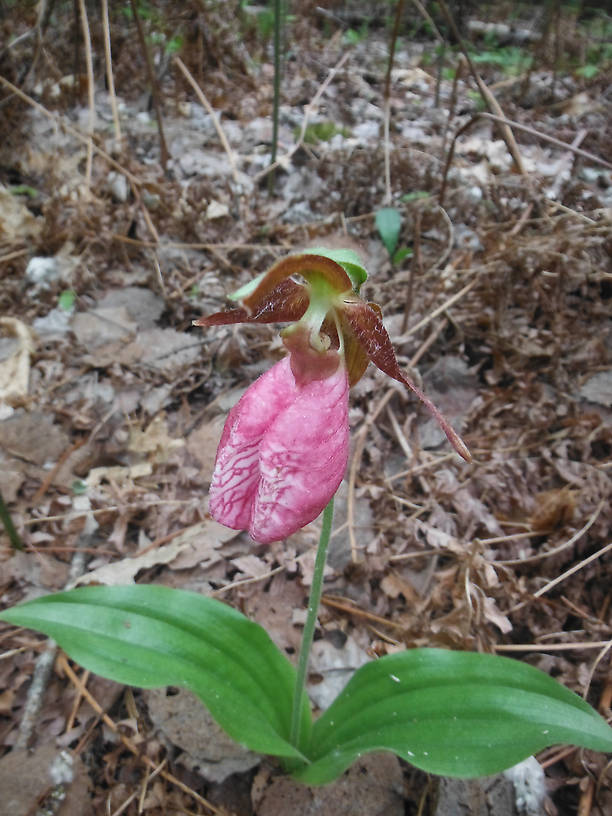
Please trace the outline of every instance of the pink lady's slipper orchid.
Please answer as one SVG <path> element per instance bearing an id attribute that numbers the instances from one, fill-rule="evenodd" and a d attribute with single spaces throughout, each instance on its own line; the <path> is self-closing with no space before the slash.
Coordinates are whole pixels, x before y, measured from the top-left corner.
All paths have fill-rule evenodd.
<path id="1" fill-rule="evenodd" d="M 348 389 L 362 377 L 369 361 L 414 392 L 432 413 L 459 454 L 469 462 L 470 455 L 465 444 L 424 394 L 401 372 L 377 305 L 363 301 L 357 293 L 367 274 L 353 251 L 316 249 L 285 258 L 231 296 L 242 307 L 200 318 L 193 325 L 208 326 L 228 324 L 286 322 L 292 324 L 281 332 L 289 354 L 252 384 L 229 414 L 218 449 L 210 491 L 210 512 L 214 519 L 230 528 L 248 530 L 255 542 L 268 543 L 285 538 L 316 518 L 334 495 L 345 472 L 349 448 Z"/>

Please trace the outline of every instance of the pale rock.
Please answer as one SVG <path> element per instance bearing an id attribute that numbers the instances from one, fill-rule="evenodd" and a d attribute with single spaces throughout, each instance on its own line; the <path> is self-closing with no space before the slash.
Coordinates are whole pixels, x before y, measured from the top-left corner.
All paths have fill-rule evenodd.
<path id="1" fill-rule="evenodd" d="M 129 187 L 127 179 L 124 174 L 114 171 L 108 172 L 107 181 L 109 190 L 113 198 L 116 202 L 123 203 L 127 201 L 129 193 Z"/>
<path id="2" fill-rule="evenodd" d="M 215 200 L 211 200 L 208 205 L 206 211 L 206 219 L 211 220 L 221 218 L 227 216 L 229 213 L 229 208 L 227 205 Z"/>
<path id="3" fill-rule="evenodd" d="M 55 257 L 41 256 L 36 256 L 31 258 L 26 267 L 25 274 L 26 281 L 35 288 L 44 289 L 48 288 L 60 277 L 60 270 L 58 262 Z"/>

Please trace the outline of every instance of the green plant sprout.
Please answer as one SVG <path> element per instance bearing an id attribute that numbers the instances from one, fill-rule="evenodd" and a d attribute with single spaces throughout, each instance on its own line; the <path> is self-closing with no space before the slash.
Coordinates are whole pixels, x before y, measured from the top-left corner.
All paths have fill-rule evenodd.
<path id="1" fill-rule="evenodd" d="M 307 125 L 304 135 L 303 140 L 305 144 L 315 145 L 321 142 L 330 141 L 335 135 L 340 134 L 345 137 L 350 136 L 350 131 L 343 127 L 339 127 L 334 121 L 324 121 Z M 299 126 L 294 129 L 294 135 L 296 139 L 299 137 L 301 128 Z"/>
<path id="2" fill-rule="evenodd" d="M 61 292 L 58 299 L 58 305 L 60 309 L 67 312 L 71 312 L 74 307 L 76 299 L 76 293 L 73 289 L 68 289 Z"/>
<path id="3" fill-rule="evenodd" d="M 491 655 L 431 648 L 409 649 L 374 660 L 358 669 L 330 707 L 315 720 L 305 689 L 309 652 L 316 623 L 333 513 L 333 497 L 346 468 L 349 446 L 348 407 L 349 387 L 360 379 L 370 361 L 416 394 L 436 418 L 455 450 L 469 462 L 469 450 L 429 399 L 401 372 L 377 307 L 361 299 L 359 291 L 367 273 L 353 251 L 316 249 L 283 259 L 231 296 L 238 307 L 194 321 L 201 326 L 287 322 L 281 336 L 289 354 L 252 384 L 229 414 L 218 451 L 210 492 L 210 512 L 216 520 L 235 529 L 248 530 L 254 540 L 264 543 L 285 538 L 324 513 L 297 671 L 260 626 L 222 602 L 195 593 L 159 586 L 89 586 L 34 599 L 0 613 L 1 620 L 47 633 L 82 667 L 120 683 L 147 688 L 174 685 L 194 691 L 227 734 L 253 751 L 277 757 L 287 773 L 308 785 L 322 785 L 335 779 L 360 756 L 371 751 L 390 751 L 426 772 L 465 778 L 496 773 L 555 743 L 569 743 L 599 751 L 612 751 L 612 728 L 585 701 L 541 671 L 515 660 Z"/>
<path id="4" fill-rule="evenodd" d="M 483 63 L 498 66 L 507 76 L 516 76 L 529 69 L 533 61 L 533 57 L 522 48 L 517 46 L 502 46 L 494 49 L 471 53 L 471 57 L 474 63 Z"/>
<path id="5" fill-rule="evenodd" d="M 402 221 L 401 213 L 395 207 L 386 207 L 377 211 L 375 215 L 375 221 L 379 235 L 388 252 L 393 265 L 399 265 L 406 257 L 410 257 L 413 253 L 411 248 L 404 246 L 398 247 Z"/>
<path id="6" fill-rule="evenodd" d="M 354 46 L 365 40 L 368 36 L 369 32 L 369 23 L 366 19 L 358 29 L 349 28 L 344 34 L 344 40 L 349 45 Z"/>

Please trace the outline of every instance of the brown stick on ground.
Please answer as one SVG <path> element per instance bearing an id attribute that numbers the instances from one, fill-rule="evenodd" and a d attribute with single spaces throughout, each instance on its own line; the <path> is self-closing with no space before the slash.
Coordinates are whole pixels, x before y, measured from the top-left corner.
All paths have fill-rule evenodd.
<path id="1" fill-rule="evenodd" d="M 391 37 L 388 62 L 384 88 L 384 156 L 385 178 L 385 205 L 390 205 L 392 196 L 391 188 L 390 169 L 390 146 L 389 133 L 390 111 L 391 76 L 393 65 L 396 45 L 403 8 L 404 0 L 397 0 L 395 17 Z"/>
<path id="2" fill-rule="evenodd" d="M 130 4 L 137 28 L 139 40 L 144 57 L 148 77 L 151 88 L 151 92 L 157 121 L 160 145 L 160 161 L 163 169 L 166 170 L 169 154 L 164 134 L 161 109 L 160 91 L 158 82 L 154 71 L 150 53 L 146 43 L 141 21 L 134 0 L 130 0 Z"/>
<path id="3" fill-rule="evenodd" d="M 64 672 L 77 690 L 87 701 L 110 729 L 119 736 L 123 744 L 149 768 L 177 787 L 211 812 L 219 816 L 223 816 L 223 812 L 187 785 L 182 782 L 169 772 L 158 770 L 158 766 L 127 737 L 121 733 L 116 723 L 102 708 L 70 666 L 64 654 L 60 653 L 58 662 Z"/>
<path id="4" fill-rule="evenodd" d="M 477 72 L 468 52 L 463 39 L 451 14 L 444 0 L 440 0 L 440 7 L 457 41 L 466 60 L 471 74 L 475 81 L 483 99 L 490 112 L 499 117 L 504 118 L 503 112 L 496 99 Z M 511 129 L 508 125 L 500 124 L 499 129 L 513 160 L 518 173 L 522 175 L 526 174 L 519 149 Z"/>
<path id="5" fill-rule="evenodd" d="M 88 134 L 86 168 L 86 186 L 88 195 L 91 187 L 93 156 L 93 139 L 96 119 L 94 89 L 93 61 L 91 39 L 87 13 L 84 0 L 79 0 L 79 13 L 81 20 L 83 37 L 85 50 L 88 92 L 88 101 L 89 113 L 87 130 Z M 77 83 L 75 73 L 75 88 Z"/>

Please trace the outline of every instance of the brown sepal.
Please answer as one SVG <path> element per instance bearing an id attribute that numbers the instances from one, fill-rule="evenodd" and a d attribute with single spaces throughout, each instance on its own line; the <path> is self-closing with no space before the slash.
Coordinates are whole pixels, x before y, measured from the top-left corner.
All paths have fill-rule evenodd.
<path id="1" fill-rule="evenodd" d="M 273 290 L 268 292 L 257 301 L 253 310 L 248 311 L 244 308 L 238 308 L 201 317 L 194 321 L 192 325 L 206 327 L 239 323 L 276 323 L 293 322 L 299 320 L 306 310 L 309 301 L 307 292 L 303 286 L 290 280 L 283 280 Z"/>
<path id="2" fill-rule="evenodd" d="M 293 275 L 300 275 L 307 280 L 312 273 L 316 273 L 324 277 L 336 292 L 341 293 L 352 290 L 352 283 L 342 266 L 331 259 L 324 256 L 310 254 L 290 255 L 279 261 L 271 267 L 251 294 L 242 300 L 242 304 L 249 313 L 254 313 L 261 309 L 262 304 L 267 302 L 268 298 L 279 286 Z M 301 285 L 289 280 L 295 287 Z"/>
<path id="3" fill-rule="evenodd" d="M 374 304 L 367 304 L 362 301 L 347 301 L 343 311 L 344 318 L 370 360 L 382 371 L 411 390 L 428 409 L 434 417 L 447 437 L 450 443 L 460 456 L 468 462 L 472 461 L 471 455 L 465 443 L 427 396 L 409 379 L 402 372 L 397 361 L 390 339 L 379 315 L 374 308 Z"/>

